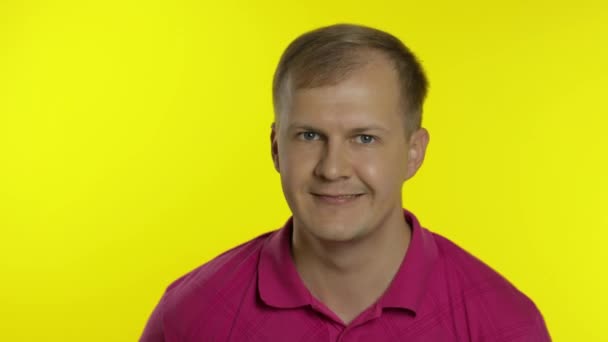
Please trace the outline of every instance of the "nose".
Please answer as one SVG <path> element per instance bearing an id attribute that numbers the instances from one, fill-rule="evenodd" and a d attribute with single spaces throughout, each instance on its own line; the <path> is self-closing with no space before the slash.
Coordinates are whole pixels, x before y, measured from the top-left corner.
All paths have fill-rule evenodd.
<path id="1" fill-rule="evenodd" d="M 324 147 L 322 156 L 316 166 L 315 171 L 315 175 L 318 177 L 328 181 L 333 181 L 343 179 L 347 179 L 351 176 L 352 168 L 350 154 L 347 148 L 345 148 L 341 142 L 331 142 L 328 140 Z"/>

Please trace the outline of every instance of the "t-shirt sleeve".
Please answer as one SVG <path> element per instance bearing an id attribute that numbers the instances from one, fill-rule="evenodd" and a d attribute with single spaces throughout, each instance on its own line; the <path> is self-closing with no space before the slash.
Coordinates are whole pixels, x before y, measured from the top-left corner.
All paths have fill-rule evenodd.
<path id="1" fill-rule="evenodd" d="M 550 342 L 552 341 L 542 314 L 538 310 L 535 322 L 529 327 L 528 331 L 523 332 L 521 335 L 513 337 L 509 342 Z"/>
<path id="2" fill-rule="evenodd" d="M 164 335 L 163 326 L 163 305 L 165 296 L 164 295 L 154 309 L 148 320 L 141 336 L 138 342 L 167 342 Z"/>
<path id="3" fill-rule="evenodd" d="M 516 342 L 550 342 L 552 341 L 543 317 L 539 310 L 537 311 L 535 317 L 527 322 L 523 322 L 519 324 L 503 328 L 493 334 L 485 337 L 482 341 L 493 341 Z"/>

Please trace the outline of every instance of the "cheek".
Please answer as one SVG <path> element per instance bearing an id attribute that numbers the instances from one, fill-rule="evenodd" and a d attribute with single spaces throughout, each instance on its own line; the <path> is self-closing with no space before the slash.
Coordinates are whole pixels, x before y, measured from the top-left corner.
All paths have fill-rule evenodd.
<path id="1" fill-rule="evenodd" d="M 311 149 L 291 148 L 287 147 L 280 156 L 281 164 L 281 176 L 285 182 L 291 186 L 295 186 L 305 182 L 312 176 L 316 164 L 317 152 Z"/>
<path id="2" fill-rule="evenodd" d="M 364 180 L 367 180 L 371 182 L 378 182 L 382 177 L 384 165 L 380 165 L 372 158 L 366 158 L 365 160 L 357 162 L 357 168 L 359 176 Z"/>
<path id="3" fill-rule="evenodd" d="M 374 157 L 366 156 L 368 157 L 357 161 L 357 173 L 362 182 L 366 183 L 373 191 L 382 193 L 391 192 L 400 187 L 403 182 L 402 177 L 404 170 L 404 164 L 400 159 L 393 157 L 388 158 L 385 156 L 380 157 L 378 156 Z"/>
<path id="4" fill-rule="evenodd" d="M 308 165 L 315 162 L 322 152 L 323 148 L 321 144 L 307 144 L 295 142 L 290 142 L 292 143 L 287 143 L 284 147 L 283 156 L 290 165 L 300 167 Z"/>

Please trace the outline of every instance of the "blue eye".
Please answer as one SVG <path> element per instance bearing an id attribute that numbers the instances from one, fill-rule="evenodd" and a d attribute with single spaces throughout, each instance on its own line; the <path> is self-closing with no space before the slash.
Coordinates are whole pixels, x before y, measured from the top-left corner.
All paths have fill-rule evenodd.
<path id="1" fill-rule="evenodd" d="M 369 135 L 361 135 L 357 136 L 359 142 L 360 142 L 363 144 L 369 144 L 375 141 L 377 139 L 373 136 Z"/>
<path id="2" fill-rule="evenodd" d="M 310 131 L 306 131 L 308 132 L 303 132 L 299 133 L 299 136 L 308 141 L 317 140 L 319 136 L 318 133 L 317 133 Z"/>

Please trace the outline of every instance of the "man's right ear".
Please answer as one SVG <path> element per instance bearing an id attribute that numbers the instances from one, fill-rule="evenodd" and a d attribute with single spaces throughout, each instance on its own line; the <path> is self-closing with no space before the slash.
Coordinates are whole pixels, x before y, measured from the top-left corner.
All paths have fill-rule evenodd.
<path id="1" fill-rule="evenodd" d="M 278 153 L 277 130 L 276 123 L 273 122 L 271 126 L 271 133 L 270 137 L 271 143 L 271 154 L 273 161 L 274 166 L 276 171 L 280 173 L 280 171 Z"/>

